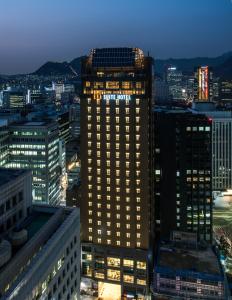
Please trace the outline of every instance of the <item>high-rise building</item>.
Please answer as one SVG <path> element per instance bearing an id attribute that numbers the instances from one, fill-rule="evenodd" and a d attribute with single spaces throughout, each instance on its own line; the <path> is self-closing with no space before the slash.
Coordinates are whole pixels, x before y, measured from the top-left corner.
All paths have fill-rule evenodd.
<path id="1" fill-rule="evenodd" d="M 23 91 L 19 91 L 15 90 L 17 91 L 4 91 L 3 94 L 3 106 L 4 108 L 17 109 L 21 109 L 25 107 L 26 103 L 26 93 Z"/>
<path id="2" fill-rule="evenodd" d="M 208 116 L 212 123 L 212 187 L 213 191 L 224 191 L 232 188 L 232 159 L 231 155 L 232 147 L 232 115 L 231 111 L 223 111 L 217 110 L 213 104 L 204 105 L 201 103 L 194 106 L 196 112 L 204 114 Z"/>
<path id="3" fill-rule="evenodd" d="M 169 110 L 161 109 L 155 109 L 155 149 L 154 153 L 155 161 L 155 200 L 156 228 L 162 239 L 169 239 L 172 231 L 175 230 L 196 233 L 198 241 L 203 241 L 211 242 L 212 238 L 212 184 L 211 179 L 212 173 L 211 150 L 211 121 L 207 116 L 178 109 Z"/>
<path id="4" fill-rule="evenodd" d="M 82 70 L 83 93 L 81 97 L 81 194 L 82 252 L 82 275 L 97 280 L 99 288 L 99 296 L 103 297 L 112 293 L 116 299 L 122 295 L 136 296 L 142 300 L 149 287 L 149 266 L 151 255 L 151 244 L 153 228 L 152 135 L 153 128 L 152 113 L 153 96 L 152 92 L 153 80 L 153 61 L 151 57 L 145 57 L 143 52 L 137 48 L 106 48 L 102 49 L 93 49 L 88 57 L 83 61 Z"/>
<path id="5" fill-rule="evenodd" d="M 60 186 L 61 168 L 59 162 L 59 135 L 58 124 L 51 122 L 22 122 L 9 125 L 9 157 L 7 163 L 3 165 L 6 168 L 27 169 L 32 170 L 33 178 L 33 198 L 34 202 L 41 203 L 58 204 L 60 200 Z"/>
<path id="6" fill-rule="evenodd" d="M 186 98 L 186 89 L 184 85 L 183 84 L 183 76 L 182 71 L 178 70 L 176 66 L 168 66 L 166 70 L 166 74 L 165 75 L 166 79 L 166 83 L 168 84 L 169 93 L 169 97 L 173 100 L 179 101 L 180 100 L 185 100 Z"/>
<path id="7" fill-rule="evenodd" d="M 223 105 L 230 105 L 231 107 L 232 101 L 232 80 L 221 80 L 219 84 L 219 102 Z"/>
<path id="8" fill-rule="evenodd" d="M 213 74 L 211 70 L 208 66 L 201 66 L 195 69 L 195 79 L 194 96 L 194 100 L 197 102 L 208 102 L 213 100 Z"/>
<path id="9" fill-rule="evenodd" d="M 8 155 L 8 142 L 9 134 L 8 125 L 8 121 L 4 119 L 0 119 L 0 166 L 2 166 L 7 163 Z"/>
<path id="10" fill-rule="evenodd" d="M 71 136 L 77 138 L 81 137 L 80 136 L 80 103 L 75 103 L 70 106 L 70 126 Z"/>

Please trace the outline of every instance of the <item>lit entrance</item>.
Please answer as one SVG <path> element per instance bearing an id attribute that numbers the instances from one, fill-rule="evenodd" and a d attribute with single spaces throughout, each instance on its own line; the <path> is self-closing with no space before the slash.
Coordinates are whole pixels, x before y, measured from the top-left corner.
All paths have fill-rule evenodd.
<path id="1" fill-rule="evenodd" d="M 98 282 L 98 295 L 99 299 L 106 300 L 120 300 L 121 298 L 121 286 L 118 284 L 111 284 L 102 282 Z"/>

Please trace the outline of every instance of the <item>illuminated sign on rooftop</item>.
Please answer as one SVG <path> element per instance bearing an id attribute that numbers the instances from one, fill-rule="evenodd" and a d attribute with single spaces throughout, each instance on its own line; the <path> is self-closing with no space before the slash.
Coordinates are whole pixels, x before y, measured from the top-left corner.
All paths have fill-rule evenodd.
<path id="1" fill-rule="evenodd" d="M 122 100 L 126 101 L 124 100 L 130 101 L 131 99 L 131 95 L 119 94 L 107 94 L 103 95 L 103 100 Z"/>

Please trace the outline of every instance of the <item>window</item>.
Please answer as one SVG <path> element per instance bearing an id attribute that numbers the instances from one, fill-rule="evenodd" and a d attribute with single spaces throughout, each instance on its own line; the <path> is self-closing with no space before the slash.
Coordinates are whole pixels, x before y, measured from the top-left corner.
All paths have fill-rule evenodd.
<path id="1" fill-rule="evenodd" d="M 141 269 L 146 270 L 146 262 L 141 261 L 137 261 L 137 265 L 136 263 L 137 269 Z"/>
<path id="2" fill-rule="evenodd" d="M 123 281 L 127 283 L 134 283 L 134 276 L 130 275 L 124 275 L 123 277 Z"/>
<path id="3" fill-rule="evenodd" d="M 107 265 L 110 266 L 116 267 L 120 267 L 120 258 L 108 257 L 107 258 Z"/>
<path id="4" fill-rule="evenodd" d="M 116 281 L 120 281 L 120 278 L 121 274 L 119 270 L 108 269 L 107 272 L 107 278 L 110 280 Z"/>

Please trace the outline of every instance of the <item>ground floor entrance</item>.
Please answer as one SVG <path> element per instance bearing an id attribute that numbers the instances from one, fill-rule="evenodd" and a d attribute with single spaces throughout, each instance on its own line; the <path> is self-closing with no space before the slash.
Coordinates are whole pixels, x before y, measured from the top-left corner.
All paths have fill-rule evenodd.
<path id="1" fill-rule="evenodd" d="M 98 282 L 98 299 L 107 300 L 121 300 L 121 285 L 118 284 L 114 284 L 102 282 Z"/>

